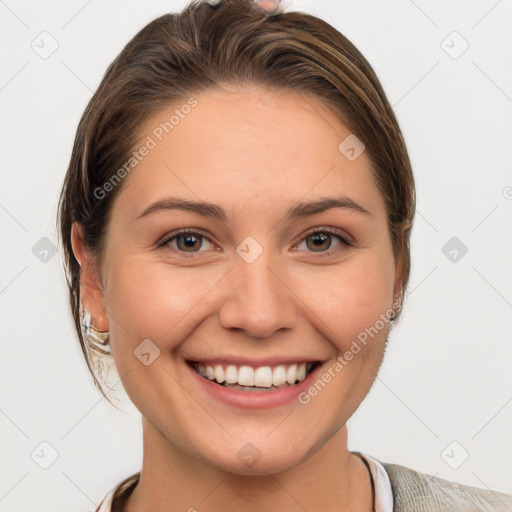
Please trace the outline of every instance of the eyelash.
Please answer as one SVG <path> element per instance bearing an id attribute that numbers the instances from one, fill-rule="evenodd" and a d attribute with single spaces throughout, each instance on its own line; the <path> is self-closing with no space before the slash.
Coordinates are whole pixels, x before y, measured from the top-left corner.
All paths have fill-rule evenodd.
<path id="1" fill-rule="evenodd" d="M 181 235 L 192 235 L 198 238 L 206 238 L 210 243 L 215 244 L 209 237 L 207 233 L 198 228 L 193 229 L 186 228 L 172 232 L 161 243 L 157 244 L 157 248 L 162 248 L 168 245 Z M 344 247 L 352 247 L 352 244 L 348 242 L 346 238 L 342 236 L 338 230 L 333 228 L 317 227 L 305 234 L 293 247 L 295 247 L 308 238 L 318 233 L 325 234 L 338 239 Z M 195 257 L 203 251 L 192 252 L 188 253 L 185 251 L 175 250 L 186 257 Z M 337 250 L 335 249 L 329 249 L 326 251 L 316 253 L 312 251 L 308 252 L 322 256 L 330 255 Z"/>

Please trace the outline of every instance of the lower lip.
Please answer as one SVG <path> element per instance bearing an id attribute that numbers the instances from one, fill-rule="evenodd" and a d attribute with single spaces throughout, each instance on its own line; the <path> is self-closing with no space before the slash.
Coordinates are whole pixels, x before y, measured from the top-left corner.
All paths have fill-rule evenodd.
<path id="1" fill-rule="evenodd" d="M 186 365 L 195 378 L 208 394 L 217 400 L 236 407 L 246 409 L 262 409 L 275 407 L 289 404 L 295 401 L 299 402 L 298 396 L 307 390 L 315 379 L 322 365 L 318 365 L 313 371 L 308 374 L 304 380 L 295 385 L 280 389 L 269 391 L 247 391 L 230 388 L 217 384 L 210 380 L 202 376 L 188 364 Z"/>

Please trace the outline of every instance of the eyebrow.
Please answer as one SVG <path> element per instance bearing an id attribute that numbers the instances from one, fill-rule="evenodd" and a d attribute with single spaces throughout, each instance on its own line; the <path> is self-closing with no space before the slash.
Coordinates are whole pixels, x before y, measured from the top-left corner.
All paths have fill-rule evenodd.
<path id="1" fill-rule="evenodd" d="M 145 217 L 156 212 L 178 210 L 190 211 L 205 217 L 210 217 L 225 222 L 229 218 L 223 208 L 215 204 L 202 201 L 198 202 L 183 199 L 175 197 L 168 197 L 159 200 L 153 203 L 144 210 L 137 218 L 138 219 Z M 358 212 L 371 217 L 373 216 L 368 210 L 347 196 L 339 197 L 322 197 L 314 201 L 308 202 L 302 202 L 290 208 L 285 215 L 285 220 L 293 220 L 321 213 L 332 208 L 340 208 Z"/>

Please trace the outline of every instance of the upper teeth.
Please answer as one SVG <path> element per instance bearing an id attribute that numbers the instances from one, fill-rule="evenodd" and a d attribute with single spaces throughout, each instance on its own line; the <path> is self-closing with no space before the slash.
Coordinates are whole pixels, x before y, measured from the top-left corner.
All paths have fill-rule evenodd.
<path id="1" fill-rule="evenodd" d="M 311 369 L 313 363 L 305 363 L 299 363 L 291 364 L 287 369 L 285 365 L 280 365 L 273 367 L 269 366 L 253 367 L 244 365 L 240 366 L 218 364 L 213 366 L 201 364 L 194 364 L 199 373 L 210 380 L 214 380 L 218 383 L 237 384 L 243 386 L 250 386 L 263 387 L 280 386 L 287 383 L 293 385 L 298 380 L 299 382 L 305 379 L 307 371 Z"/>

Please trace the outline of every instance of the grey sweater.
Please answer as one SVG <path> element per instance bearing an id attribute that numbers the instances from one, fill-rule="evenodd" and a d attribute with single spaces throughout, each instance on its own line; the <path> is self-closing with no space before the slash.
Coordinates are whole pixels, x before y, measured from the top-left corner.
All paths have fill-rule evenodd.
<path id="1" fill-rule="evenodd" d="M 460 484 L 418 472 L 412 469 L 396 464 L 381 463 L 388 474 L 390 479 L 394 501 L 393 512 L 512 512 L 512 495 L 494 491 L 477 488 Z"/>

